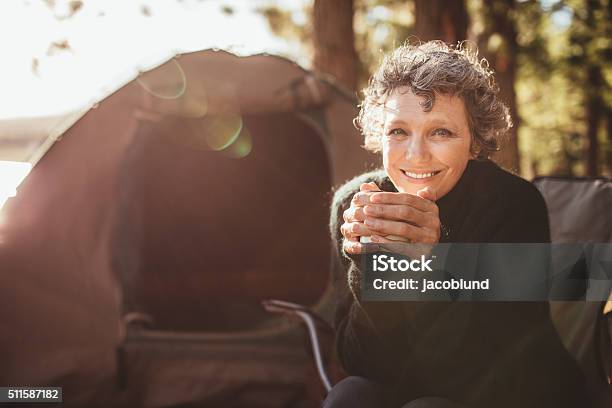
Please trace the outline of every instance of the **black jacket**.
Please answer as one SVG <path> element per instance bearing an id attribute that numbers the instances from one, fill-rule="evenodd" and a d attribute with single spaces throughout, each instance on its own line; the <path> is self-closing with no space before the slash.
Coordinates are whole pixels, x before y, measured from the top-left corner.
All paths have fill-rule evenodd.
<path id="1" fill-rule="evenodd" d="M 389 387 L 389 400 L 380 404 L 395 407 L 419 397 L 431 396 L 442 397 L 473 407 L 587 407 L 585 387 L 578 367 L 561 343 L 552 324 L 547 302 L 359 302 L 348 289 L 348 280 L 359 280 L 359 262 L 342 252 L 342 237 L 339 229 L 343 211 L 349 207 L 352 196 L 358 191 L 361 183 L 373 181 L 384 191 L 397 191 L 384 172 L 380 170 L 359 176 L 342 186 L 334 196 L 330 226 L 337 253 L 336 284 L 338 301 L 335 320 L 338 355 L 346 374 L 366 377 Z M 454 189 L 437 201 L 442 227 L 440 242 L 483 243 L 550 242 L 550 237 L 546 206 L 540 194 L 532 184 L 501 169 L 489 161 L 471 161 Z"/>

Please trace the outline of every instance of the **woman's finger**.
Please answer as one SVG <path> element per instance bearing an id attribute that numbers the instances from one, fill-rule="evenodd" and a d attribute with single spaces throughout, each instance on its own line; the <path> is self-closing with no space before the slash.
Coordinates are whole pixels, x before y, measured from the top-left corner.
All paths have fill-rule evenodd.
<path id="1" fill-rule="evenodd" d="M 377 235 L 381 236 L 392 235 L 408 238 L 410 241 L 414 241 L 418 237 L 422 236 L 422 230 L 421 228 L 404 222 L 388 220 L 377 218 L 366 217 L 364 224 L 365 226 L 373 231 L 373 235 Z"/>
<path id="2" fill-rule="evenodd" d="M 374 194 L 380 194 L 380 192 L 374 191 L 360 191 L 354 195 L 351 202 L 351 206 L 362 207 L 370 203 L 370 197 Z"/>
<path id="3" fill-rule="evenodd" d="M 364 207 L 358 207 L 350 206 L 343 214 L 343 218 L 345 222 L 363 222 L 365 218 L 364 209 Z"/>
<path id="4" fill-rule="evenodd" d="M 362 183 L 360 186 L 360 192 L 371 191 L 381 191 L 379 187 L 373 182 L 370 182 L 366 183 Z"/>
<path id="5" fill-rule="evenodd" d="M 353 238 L 361 236 L 368 236 L 373 233 L 361 222 L 349 222 L 341 225 L 340 229 L 342 234 L 346 238 Z"/>
<path id="6" fill-rule="evenodd" d="M 344 239 L 343 242 L 343 248 L 344 252 L 351 254 L 359 254 L 363 252 L 364 252 L 364 245 L 362 244 L 358 241 L 354 241 L 346 239 Z"/>
<path id="7" fill-rule="evenodd" d="M 363 212 L 366 217 L 372 217 L 399 221 L 408 222 L 418 227 L 428 228 L 436 230 L 440 228 L 440 221 L 438 215 L 431 212 L 423 212 L 418 210 L 413 207 L 406 205 L 389 205 L 383 204 L 373 205 L 374 204 L 363 207 Z"/>
<path id="8" fill-rule="evenodd" d="M 428 186 L 423 189 L 417 191 L 417 196 L 418 196 L 424 199 L 435 202 L 437 199 L 437 193 L 435 188 Z"/>
<path id="9" fill-rule="evenodd" d="M 364 206 L 362 213 L 367 216 L 392 220 L 403 221 L 409 222 L 419 226 L 426 226 L 430 224 L 430 218 L 432 218 L 432 214 L 428 212 L 424 212 L 408 205 L 378 204 L 372 204 Z"/>
<path id="10" fill-rule="evenodd" d="M 374 204 L 386 204 L 409 205 L 419 210 L 438 214 L 438 207 L 434 202 L 427 199 L 422 198 L 418 196 L 406 193 L 380 192 L 375 192 L 373 193 L 360 193 L 363 194 L 369 194 L 368 201 Z M 367 201 L 366 203 L 363 205 L 367 205 Z"/>
<path id="11" fill-rule="evenodd" d="M 407 238 L 390 235 L 384 237 L 375 234 L 370 237 L 371 241 L 371 242 L 378 243 L 388 243 L 392 244 L 405 243 L 409 243 L 411 242 L 406 239 Z"/>
<path id="12" fill-rule="evenodd" d="M 393 243 L 393 241 L 379 235 L 378 235 L 375 234 L 370 237 L 372 243 Z"/>
<path id="13" fill-rule="evenodd" d="M 354 195 L 352 199 L 350 208 L 345 211 L 343 215 L 345 222 L 359 221 L 363 221 L 363 217 L 361 215 L 361 210 L 357 210 L 357 208 L 360 208 L 367 203 L 369 203 L 369 197 L 372 192 L 382 191 L 378 187 L 375 183 L 371 182 L 369 183 L 362 183 L 360 186 L 360 191 Z"/>
<path id="14" fill-rule="evenodd" d="M 406 238 L 408 241 L 418 243 L 433 243 L 437 242 L 436 236 L 438 233 L 429 228 L 423 228 L 412 225 L 405 222 L 387 220 L 376 218 L 366 217 L 364 224 L 367 228 L 373 231 L 373 235 L 386 236 L 391 235 Z"/>

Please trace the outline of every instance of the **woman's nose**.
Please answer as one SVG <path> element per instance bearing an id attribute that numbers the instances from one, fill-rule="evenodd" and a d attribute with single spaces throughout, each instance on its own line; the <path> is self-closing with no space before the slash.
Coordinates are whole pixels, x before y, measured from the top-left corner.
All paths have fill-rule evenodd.
<path id="1" fill-rule="evenodd" d="M 431 157 L 429 149 L 425 140 L 421 137 L 416 135 L 409 140 L 407 148 L 406 153 L 406 158 L 413 162 L 425 162 L 429 161 Z"/>

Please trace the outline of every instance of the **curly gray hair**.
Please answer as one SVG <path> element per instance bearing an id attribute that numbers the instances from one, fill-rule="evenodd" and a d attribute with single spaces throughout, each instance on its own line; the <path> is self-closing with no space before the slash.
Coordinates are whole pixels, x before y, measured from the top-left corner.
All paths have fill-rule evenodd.
<path id="1" fill-rule="evenodd" d="M 465 104 L 468 122 L 472 138 L 471 151 L 477 158 L 487 158 L 498 149 L 498 143 L 512 125 L 508 108 L 499 98 L 499 89 L 485 59 L 478 60 L 478 51 L 459 43 L 456 47 L 440 41 L 431 41 L 416 45 L 404 44 L 385 57 L 380 67 L 370 80 L 368 87 L 363 91 L 364 99 L 360 107 L 359 115 L 354 122 L 365 138 L 365 149 L 375 152 L 381 151 L 381 138 L 384 122 L 383 109 L 386 98 L 396 89 L 402 87 L 409 87 L 414 94 L 425 98 L 421 104 L 425 111 L 431 111 L 435 102 L 436 93 L 461 97 Z"/>

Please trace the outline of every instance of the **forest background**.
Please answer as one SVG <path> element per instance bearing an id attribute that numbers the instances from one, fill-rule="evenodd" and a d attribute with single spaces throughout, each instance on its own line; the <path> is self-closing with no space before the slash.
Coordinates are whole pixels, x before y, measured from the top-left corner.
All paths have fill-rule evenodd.
<path id="1" fill-rule="evenodd" d="M 228 45 L 227 36 L 243 55 L 248 42 L 261 45 L 256 51 L 284 55 L 304 66 L 335 77 L 357 98 L 385 53 L 407 40 L 412 42 L 439 39 L 452 44 L 466 40 L 477 49 L 495 71 L 503 98 L 510 107 L 514 123 L 510 136 L 495 161 L 529 179 L 541 175 L 580 176 L 612 176 L 612 24 L 612 0 L 137 0 L 126 2 L 119 0 L 7 0 L 0 4 L 0 46 L 13 48 L 5 57 L 4 74 L 0 80 L 0 117 L 20 117 L 19 107 L 32 117 L 37 104 L 58 105 L 58 94 L 67 101 L 76 100 L 71 93 L 92 94 L 88 90 L 105 83 L 117 73 L 124 72 L 138 53 L 147 57 L 164 47 L 191 50 L 216 47 L 237 51 Z M 277 42 L 291 45 L 283 51 L 271 44 Z M 70 59 L 85 61 L 80 67 Z M 50 28 L 46 31 L 40 22 L 46 22 Z M 268 26 L 263 34 L 260 26 Z"/>
<path id="2" fill-rule="evenodd" d="M 494 70 L 504 99 L 511 108 L 514 124 L 510 137 L 494 160 L 528 178 L 543 175 L 578 176 L 610 176 L 612 172 L 612 69 L 610 63 L 612 56 L 612 0 L 488 0 L 315 0 L 305 5 L 305 14 L 311 17 L 301 22 L 289 11 L 273 6 L 261 9 L 274 33 L 282 37 L 300 40 L 315 69 L 332 74 L 355 93 L 362 89 L 385 53 L 407 40 L 412 41 L 438 39 L 451 43 L 467 40 L 487 59 Z"/>

